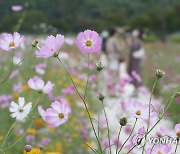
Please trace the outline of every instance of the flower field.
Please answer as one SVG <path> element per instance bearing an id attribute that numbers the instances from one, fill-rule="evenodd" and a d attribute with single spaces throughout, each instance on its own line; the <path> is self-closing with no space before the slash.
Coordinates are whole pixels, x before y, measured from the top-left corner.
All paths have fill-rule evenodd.
<path id="1" fill-rule="evenodd" d="M 10 34 L 2 34 L 0 38 L 0 45 L 1 49 L 0 58 L 0 134 L 0 153 L 11 154 L 19 154 L 23 153 L 30 154 L 85 154 L 90 153 L 104 154 L 144 153 L 151 154 L 180 153 L 179 140 L 180 135 L 179 112 L 179 89 L 178 84 L 180 80 L 179 72 L 180 68 L 179 64 L 180 58 L 179 52 L 180 46 L 176 44 L 169 43 L 165 44 L 157 43 L 153 43 L 145 44 L 146 52 L 146 58 L 143 63 L 143 72 L 144 86 L 140 88 L 134 94 L 135 88 L 131 83 L 131 79 L 126 72 L 120 71 L 120 79 L 115 86 L 112 84 L 113 78 L 107 66 L 103 66 L 103 61 L 100 63 L 101 55 L 101 39 L 98 33 L 87 29 L 86 31 L 79 33 L 77 37 L 65 37 L 60 34 L 53 36 L 46 37 L 40 36 L 22 36 L 18 33 Z M 173 144 L 165 144 L 155 143 L 149 144 L 149 137 L 157 137 L 165 136 L 178 140 Z M 142 138 L 138 138 L 136 134 L 140 134 Z"/>

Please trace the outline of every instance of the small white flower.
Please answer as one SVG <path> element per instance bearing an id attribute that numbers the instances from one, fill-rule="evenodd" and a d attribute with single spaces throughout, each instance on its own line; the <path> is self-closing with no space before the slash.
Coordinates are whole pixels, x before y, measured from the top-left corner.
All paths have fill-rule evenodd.
<path id="1" fill-rule="evenodd" d="M 19 99 L 18 104 L 12 101 L 9 108 L 9 111 L 12 112 L 11 116 L 12 118 L 16 118 L 16 120 L 21 121 L 23 121 L 28 115 L 29 114 L 32 107 L 32 103 L 31 102 L 25 105 L 24 106 L 25 102 L 25 99 L 23 97 L 19 97 Z"/>

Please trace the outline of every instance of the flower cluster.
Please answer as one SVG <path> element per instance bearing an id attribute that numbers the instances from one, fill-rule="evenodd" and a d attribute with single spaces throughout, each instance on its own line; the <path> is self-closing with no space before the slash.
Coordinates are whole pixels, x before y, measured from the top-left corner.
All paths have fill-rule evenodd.
<path id="1" fill-rule="evenodd" d="M 178 97 L 179 92 L 172 96 L 169 104 L 164 106 L 154 101 L 152 96 L 155 85 L 154 86 L 151 94 L 144 89 L 138 89 L 140 93 L 129 93 L 134 90 L 131 84 L 132 80 L 131 76 L 123 76 L 123 77 L 117 86 L 112 84 L 112 78 L 108 79 L 107 88 L 115 93 L 117 88 L 119 96 L 122 96 L 121 108 L 117 105 L 117 101 L 103 95 L 99 90 L 98 84 L 99 76 L 95 73 L 87 76 L 79 73 L 72 69 L 69 71 L 61 60 L 63 58 L 75 64 L 70 60 L 71 56 L 61 51 L 64 43 L 71 44 L 71 42 L 62 35 L 58 34 L 55 36 L 51 35 L 46 37 L 44 44 L 41 46 L 40 40 L 35 40 L 32 44 L 33 49 L 35 49 L 35 56 L 38 58 L 47 58 L 52 57 L 57 58 L 63 67 L 62 77 L 65 70 L 71 80 L 70 84 L 66 85 L 64 81 L 60 81 L 57 74 L 59 70 L 57 69 L 50 72 L 47 77 L 56 76 L 59 84 L 55 84 L 48 80 L 45 83 L 42 76 L 47 73 L 45 68 L 49 69 L 47 64 L 44 61 L 32 67 L 34 71 L 42 77 L 30 77 L 24 85 L 23 81 L 13 85 L 13 92 L 12 96 L 4 95 L 0 96 L 0 103 L 2 102 L 9 108 L 10 116 L 16 120 L 14 124 L 10 128 L 5 137 L 2 137 L 3 142 L 1 151 L 8 149 L 15 145 L 26 135 L 25 141 L 27 144 L 24 149 L 24 153 L 35 153 L 39 154 L 42 153 L 43 147 L 52 142 L 52 139 L 46 136 L 38 141 L 35 149 L 33 145 L 35 142 L 35 137 L 42 133 L 53 132 L 57 136 L 60 134 L 65 136 L 69 143 L 73 141 L 73 137 L 75 138 L 79 136 L 84 145 L 95 153 L 105 153 L 102 146 L 110 151 L 110 154 L 117 153 L 133 153 L 137 146 L 140 146 L 143 139 L 145 139 L 141 153 L 168 154 L 173 153 L 173 146 L 164 144 L 156 144 L 152 147 L 146 145 L 148 135 L 158 136 L 156 131 L 151 134 L 150 133 L 160 122 L 166 114 L 167 109 L 166 107 L 172 102 L 174 97 Z M 87 69 L 93 72 L 94 66 L 89 64 L 89 54 L 100 51 L 102 43 L 102 39 L 97 32 L 90 30 L 85 30 L 84 32 L 80 32 L 75 40 L 77 48 L 83 53 L 88 53 L 88 64 L 86 61 L 82 67 L 78 66 L 78 70 Z M 24 37 L 16 32 L 13 34 L 3 34 L 0 38 L 0 49 L 7 51 L 18 49 L 24 42 Z M 98 102 L 98 106 L 102 105 L 102 111 L 98 108 L 98 113 L 90 112 L 91 106 L 89 102 L 93 97 L 87 101 L 87 91 L 89 87 L 88 82 L 93 82 L 91 87 L 95 89 L 92 94 L 96 93 L 98 90 Z M 176 124 L 173 133 L 167 129 L 161 127 L 158 132 L 171 138 L 175 138 L 179 143 L 180 137 L 180 124 Z M 68 134 L 62 133 L 62 130 L 54 129 L 66 123 L 70 126 L 67 128 L 72 127 L 76 135 L 72 136 Z M 81 121 L 80 115 L 87 116 L 92 128 L 94 135 L 93 143 L 96 141 L 95 145 L 88 142 L 89 138 L 93 134 L 89 132 L 89 123 L 87 122 Z M 96 73 L 100 74 L 101 72 L 105 78 L 109 72 L 105 69 L 103 64 L 100 61 L 96 66 Z M 1 81 L 6 82 L 7 80 L 16 78 L 21 72 L 12 68 L 12 71 L 7 79 Z M 9 139 L 14 131 L 16 131 L 16 136 L 21 138 L 16 142 L 9 146 Z M 157 70 L 155 83 L 161 78 L 163 78 L 165 74 L 162 70 Z M 143 82 L 141 78 L 134 70 L 131 74 L 133 78 L 139 82 Z M 21 128 L 20 124 L 28 123 L 31 119 L 32 123 L 27 129 Z M 73 127 L 71 123 L 72 119 L 77 123 L 82 123 L 82 125 L 78 127 Z M 74 106 L 78 107 L 78 113 L 72 113 L 71 109 Z M 115 118 L 118 114 L 125 114 L 115 122 Z M 94 121 L 97 121 L 98 125 L 98 129 L 96 132 Z M 161 114 L 155 109 L 159 109 L 164 108 Z M 34 117 L 36 111 L 41 116 Z M 144 99 L 147 95 L 150 96 L 150 100 Z M 29 95 L 25 98 L 19 96 L 27 94 Z M 129 95 L 122 95 L 126 90 Z M 174 151 L 177 152 L 178 144 L 177 144 Z M 139 140 L 139 135 L 145 137 Z M 25 99 L 33 101 L 31 102 L 26 102 Z M 102 144 L 99 136 L 100 134 L 102 138 Z M 103 126 L 107 126 L 107 136 L 105 127 Z M 49 104 L 45 104 L 45 102 L 52 102 Z M 70 120 L 70 114 L 74 114 L 71 118 Z M 18 103 L 11 100 L 18 100 Z M 28 97 L 33 93 L 33 97 Z M 54 96 L 58 92 L 59 96 Z M 37 101 L 35 102 L 31 99 L 33 98 Z M 133 125 L 130 123 L 135 120 Z M 34 92 L 31 93 L 31 88 Z M 137 98 L 144 98 L 141 100 Z M 108 101 L 112 103 L 107 104 Z M 53 89 L 57 86 L 56 90 Z M 14 62 L 17 64 L 20 62 Z M 42 101 L 42 96 L 44 97 Z"/>

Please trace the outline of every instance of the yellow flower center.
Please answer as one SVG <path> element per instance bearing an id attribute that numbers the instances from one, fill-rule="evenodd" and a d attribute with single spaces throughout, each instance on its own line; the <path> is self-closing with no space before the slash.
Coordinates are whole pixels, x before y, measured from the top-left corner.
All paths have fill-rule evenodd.
<path id="1" fill-rule="evenodd" d="M 64 118 L 64 114 L 60 113 L 58 114 L 60 115 L 58 115 L 60 119 L 63 119 Z"/>
<path id="2" fill-rule="evenodd" d="M 14 42 L 10 42 L 9 45 L 9 47 L 11 47 L 15 46 L 15 43 Z"/>
<path id="3" fill-rule="evenodd" d="M 162 152 L 160 151 L 158 151 L 157 154 L 162 154 Z"/>
<path id="4" fill-rule="evenodd" d="M 137 110 L 136 113 L 137 115 L 141 115 L 141 111 L 139 110 Z"/>
<path id="5" fill-rule="evenodd" d="M 180 131 L 178 131 L 177 134 L 178 137 L 180 137 Z"/>
<path id="6" fill-rule="evenodd" d="M 93 43 L 89 40 L 87 41 L 86 42 L 86 46 L 91 46 L 92 44 Z"/>

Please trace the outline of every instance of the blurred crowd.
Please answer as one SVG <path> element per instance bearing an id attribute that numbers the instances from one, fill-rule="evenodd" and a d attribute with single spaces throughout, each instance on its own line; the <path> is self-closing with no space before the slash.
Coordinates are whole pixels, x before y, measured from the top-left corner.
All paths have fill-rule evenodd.
<path id="1" fill-rule="evenodd" d="M 145 54 L 143 42 L 143 33 L 142 29 L 135 29 L 130 33 L 126 32 L 126 28 L 112 28 L 108 30 L 110 31 L 103 31 L 101 35 L 103 40 L 101 60 L 108 68 L 113 78 L 113 84 L 115 85 L 122 77 L 126 77 L 128 76 L 132 79 L 132 83 L 135 87 L 136 89 L 142 86 L 143 81 L 142 78 L 142 61 L 145 56 Z M 128 54 L 128 60 L 125 60 L 124 55 L 125 55 Z M 127 49 L 128 47 L 129 52 L 127 53 L 125 49 Z"/>

